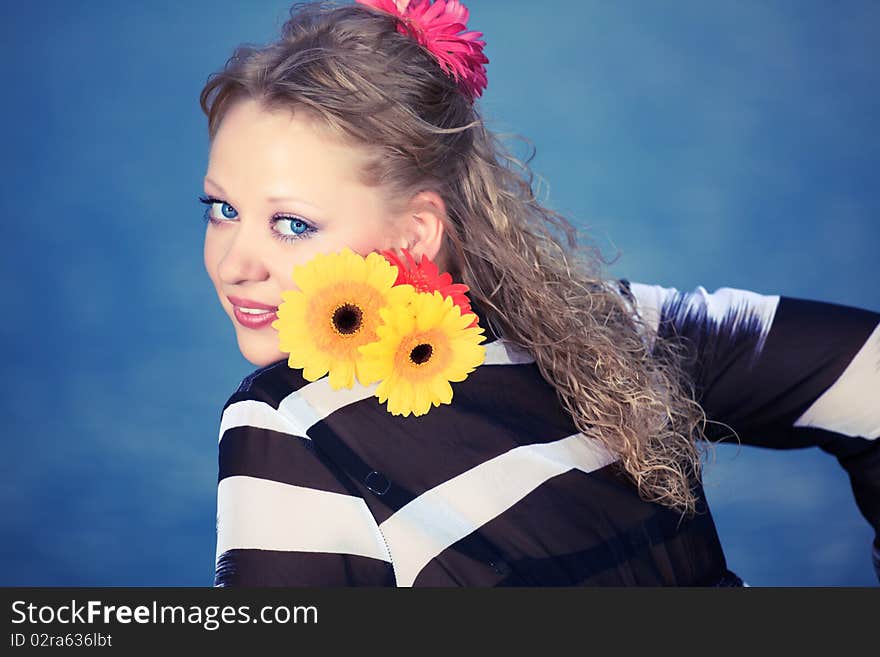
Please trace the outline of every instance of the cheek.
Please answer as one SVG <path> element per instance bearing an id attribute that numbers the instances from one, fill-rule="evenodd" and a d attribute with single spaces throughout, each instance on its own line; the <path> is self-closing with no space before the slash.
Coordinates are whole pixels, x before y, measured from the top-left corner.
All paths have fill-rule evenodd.
<path id="1" fill-rule="evenodd" d="M 384 249 L 396 244 L 401 233 L 387 218 L 375 218 L 370 221 L 364 221 L 350 226 L 346 233 L 345 246 L 349 246 L 352 250 L 364 256 L 373 251 Z"/>
<path id="2" fill-rule="evenodd" d="M 318 254 L 335 251 L 336 245 L 325 239 L 309 239 L 299 243 L 292 250 L 282 249 L 275 250 L 264 259 L 264 263 L 268 270 L 271 278 L 279 290 L 296 289 L 296 284 L 293 278 L 293 271 L 296 266 L 305 264 Z M 342 248 L 342 244 L 337 248 Z"/>
<path id="3" fill-rule="evenodd" d="M 220 246 L 216 237 L 212 236 L 211 231 L 206 231 L 203 252 L 203 261 L 206 272 L 214 283 L 216 285 L 218 281 L 216 275 L 217 267 L 220 256 Z"/>

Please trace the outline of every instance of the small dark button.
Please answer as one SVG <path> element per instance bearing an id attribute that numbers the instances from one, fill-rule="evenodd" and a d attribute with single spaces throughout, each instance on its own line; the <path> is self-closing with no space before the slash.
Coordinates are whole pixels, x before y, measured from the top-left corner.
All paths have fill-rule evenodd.
<path id="1" fill-rule="evenodd" d="M 365 477 L 364 482 L 367 488 L 376 494 L 381 496 L 388 492 L 392 483 L 390 481 L 386 476 L 381 473 L 376 471 L 372 471 Z"/>

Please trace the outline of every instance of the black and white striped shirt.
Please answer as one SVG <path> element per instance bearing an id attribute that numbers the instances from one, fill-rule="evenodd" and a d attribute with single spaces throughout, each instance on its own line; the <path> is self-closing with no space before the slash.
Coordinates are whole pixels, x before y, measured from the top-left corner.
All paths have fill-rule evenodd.
<path id="1" fill-rule="evenodd" d="M 680 513 L 642 500 L 613 457 L 597 442 L 578 433 L 529 354 L 489 334 L 486 361 L 455 387 L 453 401 L 419 417 L 392 416 L 373 396 L 374 386 L 333 391 L 325 378 L 309 383 L 282 359 L 247 376 L 223 408 L 220 430 L 215 586 L 434 586 L 721 585 L 740 582 L 728 568 L 702 489 L 698 489 L 701 513 L 681 523 Z M 708 418 L 733 427 L 744 443 L 779 448 L 818 446 L 836 456 L 850 476 L 856 501 L 867 520 L 880 532 L 880 327 L 880 313 L 851 307 L 729 288 L 687 291 L 621 280 L 617 282 L 655 335 L 672 332 L 689 337 L 688 369 Z"/>

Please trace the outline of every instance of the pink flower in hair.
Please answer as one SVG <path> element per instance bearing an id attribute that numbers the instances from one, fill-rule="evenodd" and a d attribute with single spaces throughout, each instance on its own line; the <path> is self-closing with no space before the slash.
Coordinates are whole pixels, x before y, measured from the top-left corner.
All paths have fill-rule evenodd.
<path id="1" fill-rule="evenodd" d="M 483 53 L 484 41 L 480 40 L 481 32 L 465 31 L 470 11 L 458 0 L 411 0 L 355 0 L 360 4 L 385 12 L 398 18 L 397 31 L 414 38 L 433 55 L 447 75 L 451 75 L 461 88 L 472 100 L 480 96 L 487 85 L 487 79 L 485 65 L 490 61 Z"/>

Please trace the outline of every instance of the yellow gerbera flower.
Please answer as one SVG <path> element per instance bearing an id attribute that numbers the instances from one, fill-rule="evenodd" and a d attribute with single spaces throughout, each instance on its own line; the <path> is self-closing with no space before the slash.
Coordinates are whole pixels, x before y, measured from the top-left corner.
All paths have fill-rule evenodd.
<path id="1" fill-rule="evenodd" d="M 358 347 L 378 340 L 376 329 L 382 322 L 379 312 L 382 307 L 403 303 L 414 290 L 410 285 L 394 285 L 398 271 L 381 254 L 372 252 L 365 258 L 345 247 L 340 253 L 318 255 L 305 264 L 294 267 L 293 278 L 298 288 L 282 292 L 283 302 L 277 311 L 278 319 L 271 324 L 279 333 L 279 349 L 289 354 L 288 363 L 291 368 L 302 368 L 305 380 L 314 381 L 328 373 L 330 386 L 334 389 L 353 387 L 355 375 L 362 384 L 366 381 L 361 374 L 362 355 L 358 351 Z"/>
<path id="2" fill-rule="evenodd" d="M 388 401 L 388 411 L 395 415 L 425 415 L 433 405 L 452 402 L 453 393 L 450 382 L 462 381 L 485 360 L 485 348 L 478 344 L 485 340 L 484 329 L 478 326 L 468 328 L 476 317 L 471 312 L 461 316 L 460 308 L 451 297 L 444 297 L 438 290 L 431 293 L 418 293 L 413 291 L 407 305 L 393 305 L 379 311 L 384 323 L 377 328 L 379 341 L 359 347 L 360 352 L 367 357 L 362 370 L 370 381 L 381 380 L 376 392 L 380 403 Z"/>

